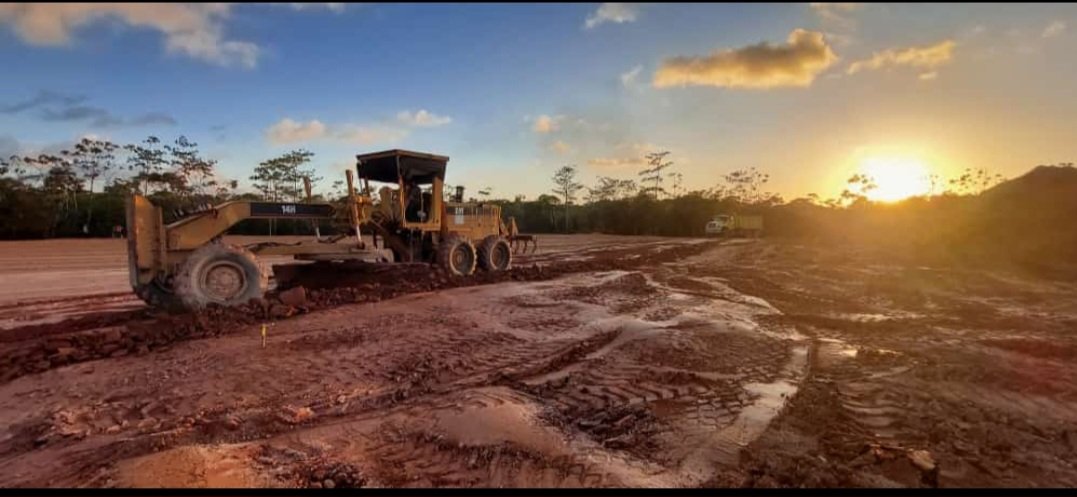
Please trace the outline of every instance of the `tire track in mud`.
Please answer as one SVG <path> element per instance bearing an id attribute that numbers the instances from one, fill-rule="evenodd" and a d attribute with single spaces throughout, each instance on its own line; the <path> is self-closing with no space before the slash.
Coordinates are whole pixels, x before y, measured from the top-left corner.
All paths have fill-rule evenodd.
<path id="1" fill-rule="evenodd" d="M 630 250 L 609 251 L 590 259 L 555 262 L 542 266 L 518 267 L 503 273 L 478 273 L 468 277 L 451 277 L 435 269 L 408 267 L 390 271 L 378 271 L 374 274 L 361 271 L 350 277 L 338 269 L 329 273 L 333 283 L 345 286 L 310 291 L 308 304 L 300 308 L 285 306 L 272 294 L 262 301 L 232 308 L 212 307 L 202 312 L 182 315 L 167 315 L 151 309 L 87 315 L 56 323 L 46 323 L 14 328 L 0 332 L 0 383 L 12 380 L 26 374 L 39 373 L 54 368 L 96 359 L 120 357 L 131 354 L 144 354 L 185 340 L 215 337 L 232 333 L 254 323 L 283 320 L 300 314 L 334 308 L 347 303 L 373 303 L 415 293 L 512 281 L 543 281 L 567 274 L 599 270 L 628 269 L 677 259 L 713 247 L 715 242 L 654 243 L 627 256 Z M 312 286 L 319 287 L 318 281 L 310 280 Z"/>
<path id="2" fill-rule="evenodd" d="M 786 312 L 760 318 L 766 325 L 795 327 L 812 338 L 811 373 L 785 411 L 746 454 L 741 472 L 711 481 L 709 485 L 840 487 L 983 487 L 1074 486 L 1077 474 L 1069 460 L 1077 447 L 1077 405 L 1071 364 L 1058 360 L 1073 348 L 1074 285 L 966 268 L 937 268 L 881 263 L 865 254 L 842 248 L 775 244 L 769 252 L 731 251 L 731 270 L 703 271 L 704 276 L 726 277 L 733 288 L 764 297 Z"/>
<path id="3" fill-rule="evenodd" d="M 555 357 L 554 362 L 503 375 L 500 383 L 527 396 L 475 397 L 473 390 L 465 393 L 457 409 L 480 410 L 501 404 L 542 406 L 540 425 L 552 433 L 551 437 L 573 445 L 567 458 L 553 450 L 553 457 L 521 449 L 526 441 L 508 439 L 507 446 L 486 447 L 477 454 L 516 453 L 503 464 L 498 460 L 486 461 L 481 474 L 476 475 L 473 461 L 482 455 L 461 454 L 459 444 L 421 444 L 414 440 L 441 440 L 436 426 L 416 429 L 410 442 L 386 444 L 387 455 L 381 447 L 372 449 L 368 457 L 408 468 L 416 485 L 495 485 L 501 483 L 517 486 L 672 486 L 696 484 L 710 475 L 706 463 L 734 463 L 727 454 L 736 453 L 743 440 L 715 439 L 713 433 L 735 424 L 744 408 L 752 406 L 753 395 L 743 390 L 743 384 L 728 378 L 716 378 L 713 371 L 664 370 L 655 368 L 653 358 L 639 355 L 629 347 L 639 344 L 661 346 L 665 338 L 662 332 L 647 333 L 654 324 L 607 314 L 606 319 L 620 321 L 611 331 L 597 331 L 594 343 Z M 549 301 L 578 301 L 582 294 L 602 297 L 616 308 L 632 295 L 651 297 L 654 290 L 640 291 L 647 282 L 636 273 L 600 277 L 597 293 L 568 282 L 570 292 L 554 289 L 529 300 L 538 308 L 553 308 Z M 742 365 L 738 380 L 772 381 L 788 361 L 788 344 L 768 337 L 781 352 L 759 354 L 758 363 L 742 354 L 735 358 Z M 649 315 L 648 305 L 640 304 L 637 314 Z M 600 318 L 593 329 L 604 329 Z M 733 440 L 738 447 L 720 446 Z M 511 301 L 528 301 L 517 294 Z M 633 321 L 644 326 L 625 326 Z M 739 369 L 723 363 L 724 369 Z M 717 457 L 710 454 L 717 451 L 725 454 Z M 704 333 L 722 333 L 713 329 Z"/>
<path id="4" fill-rule="evenodd" d="M 14 487 L 47 481 L 35 479 L 33 466 L 40 458 L 74 464 L 72 472 L 58 467 L 50 480 L 102 486 L 131 485 L 131 464 L 161 464 L 178 451 L 193 460 L 226 450 L 258 475 L 307 474 L 310 461 L 324 460 L 354 468 L 372 486 L 695 486 L 722 466 L 736 465 L 733 457 L 780 407 L 782 398 L 767 389 L 776 384 L 795 384 L 804 372 L 793 367 L 799 342 L 782 331 L 751 327 L 756 315 L 775 312 L 766 306 L 694 277 L 692 265 L 677 264 L 566 275 L 559 279 L 409 296 L 372 306 L 341 306 L 275 324 L 268 348 L 254 359 L 239 337 L 221 336 L 213 349 L 203 349 L 201 340 L 172 348 L 159 358 L 172 378 L 156 389 L 171 386 L 181 396 L 161 398 L 176 411 L 147 410 L 160 418 L 141 427 L 90 429 L 38 417 L 40 425 L 56 433 L 57 426 L 76 435 L 54 434 L 39 448 L 6 446 L 2 452 L 18 466 L 0 483 Z M 203 394 L 190 385 L 207 378 L 213 386 Z M 45 393 L 25 410 L 55 403 Z M 153 355 L 120 359 L 134 365 L 148 363 Z M 211 393 L 220 388 L 233 397 L 222 404 Z M 106 383 L 84 390 L 87 396 L 113 388 Z M 106 463 L 103 469 L 75 464 L 88 459 Z M 226 370 L 215 363 L 218 357 L 233 357 Z M 137 398 L 141 386 L 120 389 Z M 484 430 L 475 430 L 471 419 L 484 420 Z M 32 392 L 34 384 L 19 379 L 18 384 Z M 67 376 L 80 365 L 55 371 Z M 193 362 L 188 349 L 202 350 Z M 283 486 L 296 481 L 272 480 Z"/>

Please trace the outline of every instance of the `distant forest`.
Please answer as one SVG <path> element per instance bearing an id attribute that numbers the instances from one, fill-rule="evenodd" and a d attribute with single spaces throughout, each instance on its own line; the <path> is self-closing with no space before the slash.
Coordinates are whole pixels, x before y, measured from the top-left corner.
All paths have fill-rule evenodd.
<path id="1" fill-rule="evenodd" d="M 582 183 L 574 166 L 563 166 L 552 175 L 550 192 L 535 199 L 495 197 L 488 187 L 469 192 L 475 201 L 501 204 L 505 216 L 512 216 L 525 233 L 600 233 L 634 235 L 702 236 L 705 223 L 720 213 L 763 214 L 766 236 L 854 244 L 886 251 L 898 257 L 977 263 L 1011 262 L 1027 268 L 1046 270 L 1077 263 L 1077 170 L 1071 163 L 1036 167 L 1024 176 L 1008 181 L 983 169 L 968 169 L 954 179 L 930 178 L 938 192 L 886 204 L 868 200 L 875 181 L 866 175 L 853 175 L 837 198 L 822 199 L 814 195 L 788 201 L 767 190 L 769 175 L 753 167 L 723 174 L 715 186 L 700 190 L 684 189 L 669 151 L 648 153 L 636 179 L 601 177 L 592 185 Z M 303 177 L 308 177 L 316 188 L 323 181 L 309 164 L 315 154 L 299 149 L 265 160 L 253 168 L 249 178 L 256 192 L 238 194 L 236 181 L 219 181 L 214 160 L 204 157 L 195 143 L 182 136 L 169 143 L 152 136 L 140 143 L 123 145 L 87 138 L 58 153 L 0 158 L 0 239 L 112 236 L 114 227 L 124 224 L 124 198 L 133 191 L 146 195 L 165 209 L 167 221 L 196 207 L 237 199 L 304 201 Z M 236 234 L 312 234 L 314 226 L 308 221 L 249 220 L 232 229 Z M 342 178 L 331 182 L 328 193 L 314 194 L 315 201 L 341 201 L 345 195 Z M 322 232 L 333 227 L 329 221 L 321 223 Z"/>

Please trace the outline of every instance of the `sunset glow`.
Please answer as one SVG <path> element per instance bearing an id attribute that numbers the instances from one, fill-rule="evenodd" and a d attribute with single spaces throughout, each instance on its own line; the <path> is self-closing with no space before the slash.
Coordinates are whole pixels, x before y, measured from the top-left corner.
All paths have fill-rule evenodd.
<path id="1" fill-rule="evenodd" d="M 914 158 L 890 157 L 872 157 L 864 160 L 861 166 L 861 173 L 871 177 L 876 187 L 864 193 L 870 200 L 885 201 L 895 201 L 914 196 L 928 194 L 931 188 L 930 177 L 931 171 L 922 160 Z"/>

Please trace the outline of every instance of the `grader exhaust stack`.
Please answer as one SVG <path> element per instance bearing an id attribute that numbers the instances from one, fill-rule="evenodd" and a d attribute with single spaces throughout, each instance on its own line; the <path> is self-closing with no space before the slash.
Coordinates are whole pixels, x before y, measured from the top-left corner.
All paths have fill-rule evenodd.
<path id="1" fill-rule="evenodd" d="M 364 183 L 363 192 L 357 192 L 352 170 L 346 173 L 348 193 L 343 214 L 331 203 L 310 202 L 309 183 L 305 183 L 307 202 L 283 202 L 229 201 L 165 225 L 162 210 L 141 194 L 129 197 L 126 205 L 130 280 L 135 293 L 152 306 L 171 309 L 196 309 L 211 305 L 239 305 L 263 296 L 268 289 L 269 272 L 258 257 L 270 255 L 288 255 L 300 260 L 335 262 L 358 261 L 375 263 L 416 262 L 437 265 L 452 274 L 466 277 L 478 268 L 485 271 L 510 270 L 514 245 L 534 240 L 532 236 L 520 235 L 514 219 L 502 221 L 500 205 L 465 203 L 459 197 L 448 203 L 443 198 L 443 183 L 448 157 L 402 150 L 393 150 L 357 156 L 357 175 Z M 266 242 L 242 246 L 224 243 L 222 237 L 230 227 L 246 219 L 308 219 L 315 222 L 315 239 L 293 243 Z M 338 219 L 345 214 L 351 235 L 322 238 L 317 228 L 316 220 Z M 383 183 L 376 204 L 372 197 L 370 182 Z M 363 237 L 369 232 L 371 244 Z"/>

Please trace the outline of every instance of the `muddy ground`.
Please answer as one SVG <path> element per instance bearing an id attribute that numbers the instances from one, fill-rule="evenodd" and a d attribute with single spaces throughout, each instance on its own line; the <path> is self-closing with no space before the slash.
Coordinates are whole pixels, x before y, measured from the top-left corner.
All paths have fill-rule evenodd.
<path id="1" fill-rule="evenodd" d="M 366 272 L 343 288 L 316 288 L 239 308 L 182 316 L 163 315 L 136 304 L 122 288 L 92 296 L 52 296 L 48 301 L 0 303 L 0 465 L 0 487 L 258 487 L 573 486 L 695 487 L 704 486 L 1074 486 L 1077 482 L 1077 364 L 1077 285 L 1006 274 L 885 264 L 865 253 L 829 246 L 802 246 L 774 241 L 716 241 L 595 237 L 543 237 L 539 253 L 519 258 L 511 274 L 454 278 L 432 271 Z"/>

